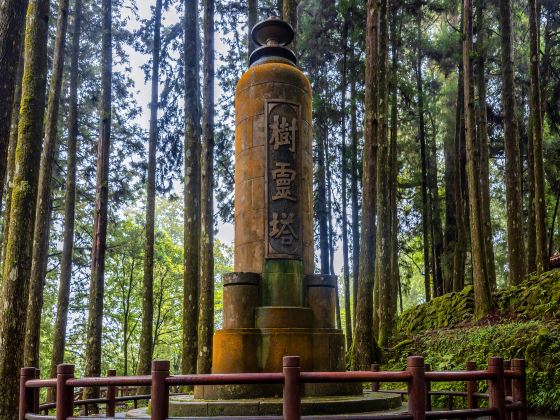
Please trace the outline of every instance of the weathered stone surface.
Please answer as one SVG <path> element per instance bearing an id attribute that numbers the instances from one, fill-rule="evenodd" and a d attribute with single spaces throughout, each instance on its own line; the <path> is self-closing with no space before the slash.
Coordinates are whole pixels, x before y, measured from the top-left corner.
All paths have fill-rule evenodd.
<path id="1" fill-rule="evenodd" d="M 258 284 L 235 284 L 231 283 L 223 287 L 223 325 L 224 329 L 241 328 L 255 328 L 255 310 L 259 303 L 259 291 Z"/>
<path id="2" fill-rule="evenodd" d="M 313 327 L 318 328 L 335 328 L 335 314 L 336 302 L 335 289 L 331 287 L 307 287 L 307 300 L 313 314 Z"/>
<path id="3" fill-rule="evenodd" d="M 255 324 L 257 328 L 312 328 L 313 324 L 313 314 L 310 308 L 304 307 L 291 307 L 272 306 L 270 307 L 260 307 L 256 309 L 255 316 Z"/>
<path id="4" fill-rule="evenodd" d="M 267 100 L 287 101 L 299 104 L 301 126 L 296 147 L 300 157 L 297 172 L 302 181 L 297 196 L 301 212 L 301 233 L 302 255 L 305 273 L 313 273 L 313 255 L 312 186 L 312 138 L 310 122 L 311 118 L 311 89 L 307 78 L 296 68 L 287 64 L 269 62 L 251 67 L 240 80 L 236 92 L 236 130 L 235 217 L 235 248 L 234 263 L 236 271 L 253 271 L 257 266 L 262 274 L 264 266 L 251 260 L 266 254 L 265 233 L 269 227 L 267 220 L 265 174 L 266 165 L 265 152 L 267 134 L 265 104 Z M 245 246 L 253 242 L 252 246 Z M 241 249 L 237 245 L 246 247 Z"/>
<path id="5" fill-rule="evenodd" d="M 200 405 L 193 405 L 198 402 L 190 396 L 176 396 L 170 398 L 170 416 L 183 419 L 198 416 L 213 416 L 217 417 L 228 416 L 279 416 L 274 418 L 281 419 L 282 411 L 281 393 L 277 398 L 265 398 L 243 399 L 235 401 L 220 401 L 212 400 L 200 401 Z M 316 416 L 315 419 L 320 419 L 320 416 L 342 414 L 370 413 L 378 411 L 393 410 L 402 406 L 400 395 L 368 392 L 363 396 L 313 397 L 303 397 L 302 402 L 302 414 L 308 416 Z M 130 410 L 126 417 L 135 418 L 147 418 L 145 409 Z M 188 407 L 193 407 L 192 412 Z M 202 415 L 204 407 L 206 411 Z"/>

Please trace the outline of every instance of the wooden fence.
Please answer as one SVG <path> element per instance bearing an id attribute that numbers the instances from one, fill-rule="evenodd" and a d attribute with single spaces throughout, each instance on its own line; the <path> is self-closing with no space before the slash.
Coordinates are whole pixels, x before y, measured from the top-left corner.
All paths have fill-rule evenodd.
<path id="1" fill-rule="evenodd" d="M 44 420 L 92 419 L 92 417 L 74 417 L 75 407 L 102 404 L 106 404 L 106 418 L 115 417 L 116 402 L 151 399 L 151 420 L 163 420 L 168 418 L 170 389 L 174 386 L 283 383 L 283 418 L 288 420 L 301 419 L 301 386 L 306 383 L 351 382 L 371 382 L 373 390 L 378 391 L 380 382 L 397 382 L 406 384 L 406 391 L 388 391 L 407 395 L 408 404 L 406 413 L 360 415 L 360 419 L 430 419 L 487 417 L 503 420 L 527 420 L 527 410 L 525 375 L 525 361 L 518 358 L 504 364 L 503 358 L 495 357 L 489 358 L 487 370 L 477 370 L 474 364 L 469 363 L 466 370 L 438 372 L 426 370 L 423 357 L 409 356 L 405 371 L 379 371 L 378 365 L 372 365 L 372 371 L 332 372 L 301 372 L 299 356 L 284 356 L 283 361 L 283 371 L 278 373 L 250 373 L 194 375 L 170 375 L 170 365 L 168 361 L 152 361 L 152 375 L 119 377 L 112 370 L 107 377 L 85 378 L 74 378 L 74 365 L 60 364 L 57 370 L 57 378 L 37 380 L 37 368 L 22 368 L 20 382 L 19 420 Z M 431 411 L 431 395 L 445 395 L 465 398 L 468 409 Z M 85 387 L 106 387 L 105 398 L 75 401 L 75 389 Z M 439 381 L 451 381 L 466 382 L 466 391 L 430 391 L 430 384 Z M 118 387 L 151 387 L 151 395 L 142 396 L 134 395 L 117 395 Z M 56 388 L 56 403 L 39 405 L 39 388 Z M 478 393 L 477 381 L 488 381 L 488 393 Z M 488 408 L 479 408 L 478 402 L 482 399 L 488 399 Z M 38 414 L 55 408 L 55 416 Z"/>

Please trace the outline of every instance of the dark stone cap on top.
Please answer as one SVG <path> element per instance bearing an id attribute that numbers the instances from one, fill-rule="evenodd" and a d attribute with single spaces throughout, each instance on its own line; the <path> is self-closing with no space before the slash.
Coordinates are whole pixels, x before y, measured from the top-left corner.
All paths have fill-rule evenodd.
<path id="1" fill-rule="evenodd" d="M 253 51 L 250 57 L 250 66 L 261 59 L 271 57 L 279 58 L 287 60 L 296 65 L 297 60 L 293 51 L 287 47 L 294 39 L 295 33 L 290 24 L 274 16 L 256 24 L 252 30 L 252 37 L 254 41 L 260 47 Z"/>

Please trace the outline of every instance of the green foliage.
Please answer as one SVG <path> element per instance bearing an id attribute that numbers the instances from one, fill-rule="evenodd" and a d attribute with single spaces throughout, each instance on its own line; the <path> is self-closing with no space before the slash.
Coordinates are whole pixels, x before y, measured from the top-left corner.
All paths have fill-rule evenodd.
<path id="1" fill-rule="evenodd" d="M 114 367 L 118 374 L 134 375 L 137 369 L 142 311 L 142 290 L 144 247 L 144 209 L 128 208 L 121 213 L 122 218 L 111 223 L 108 230 L 108 245 L 105 276 L 105 297 L 102 352 L 102 373 Z M 182 346 L 183 266 L 182 200 L 157 200 L 154 267 L 154 358 L 170 360 L 173 372 L 180 372 L 180 358 Z M 41 369 L 48 373 L 51 354 L 57 290 L 55 271 L 48 276 L 45 292 L 45 308 L 42 320 Z M 75 303 L 70 312 L 65 363 L 76 363 L 77 376 L 82 375 L 85 346 L 84 340 L 85 328 L 81 314 L 84 309 Z M 215 323 L 219 328 L 222 318 L 222 295 L 221 276 L 233 268 L 233 248 L 216 240 L 214 249 L 215 265 Z M 82 293 L 79 289 L 72 293 Z"/>
<path id="2" fill-rule="evenodd" d="M 411 339 L 400 343 L 386 353 L 387 360 L 382 369 L 390 370 L 403 369 L 406 364 L 406 356 L 422 354 L 433 370 L 463 370 L 467 361 L 475 361 L 479 367 L 485 368 L 488 357 L 499 355 L 506 359 L 523 358 L 527 361 L 527 380 L 528 400 L 530 409 L 539 412 L 556 413 L 560 412 L 560 324 L 536 320 L 491 325 L 422 332 Z M 446 382 L 433 384 L 432 389 L 465 390 L 463 383 Z M 483 392 L 486 388 L 486 383 L 480 382 L 479 387 Z M 434 399 L 435 403 L 444 404 L 444 399 Z M 456 399 L 457 405 L 460 399 Z"/>
<path id="3" fill-rule="evenodd" d="M 498 312 L 476 325 L 471 324 L 474 307 L 473 287 L 468 285 L 462 292 L 448 294 L 434 299 L 426 304 L 419 305 L 404 312 L 398 321 L 397 334 L 398 338 L 392 348 L 387 351 L 384 369 L 403 369 L 406 364 L 406 356 L 422 354 L 433 370 L 463 370 L 467 361 L 473 361 L 483 368 L 490 356 L 499 355 L 506 359 L 523 358 L 527 363 L 527 387 L 530 408 L 538 412 L 560 413 L 560 270 L 553 270 L 540 276 L 531 276 L 519 285 L 499 290 L 494 296 Z M 464 383 L 434 383 L 432 389 L 464 390 Z M 444 404 L 444 399 L 434 398 L 434 402 Z M 484 390 L 486 385 L 481 382 L 480 389 Z M 403 387 L 400 383 L 394 387 Z"/>

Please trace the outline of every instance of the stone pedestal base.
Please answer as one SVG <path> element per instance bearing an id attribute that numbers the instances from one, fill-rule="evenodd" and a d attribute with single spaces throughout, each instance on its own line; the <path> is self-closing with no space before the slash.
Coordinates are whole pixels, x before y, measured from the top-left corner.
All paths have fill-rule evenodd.
<path id="1" fill-rule="evenodd" d="M 261 372 L 282 372 L 282 357 L 286 355 L 299 355 L 302 371 L 344 371 L 344 336 L 341 330 L 333 329 L 291 328 L 243 328 L 219 330 L 214 336 L 213 353 L 213 373 Z M 273 397 L 282 395 L 282 385 L 272 384 L 266 385 L 195 386 L 195 399 L 228 399 Z M 306 384 L 304 388 L 304 396 L 349 395 L 361 395 L 361 384 L 347 383 L 329 383 L 327 384 Z"/>

